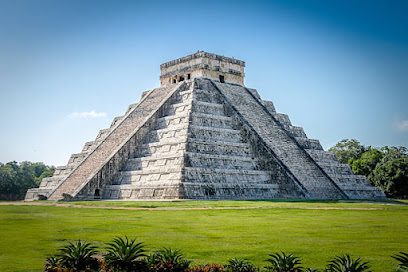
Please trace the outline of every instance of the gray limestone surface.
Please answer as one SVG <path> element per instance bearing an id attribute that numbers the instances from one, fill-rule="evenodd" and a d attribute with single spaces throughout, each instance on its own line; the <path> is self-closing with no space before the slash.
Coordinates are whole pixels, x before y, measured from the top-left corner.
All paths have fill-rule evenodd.
<path id="1" fill-rule="evenodd" d="M 333 154 L 323 150 L 318 140 L 309 139 L 302 128 L 292 125 L 287 115 L 276 112 L 273 102 L 262 100 L 257 91 L 234 83 L 222 83 L 213 76 L 209 78 L 199 76 L 174 84 L 166 84 L 161 87 L 144 93 L 139 103 L 130 105 L 125 114 L 115 118 L 108 129 L 101 130 L 94 141 L 86 142 L 81 152 L 71 156 L 66 166 L 57 167 L 53 177 L 44 178 L 39 188 L 28 189 L 26 200 L 44 199 L 57 200 L 96 199 L 261 199 L 286 198 L 333 199 L 369 199 L 386 197 L 382 191 L 370 185 L 364 177 L 354 175 L 349 167 L 338 162 Z M 165 68 L 171 69 L 172 61 Z"/>

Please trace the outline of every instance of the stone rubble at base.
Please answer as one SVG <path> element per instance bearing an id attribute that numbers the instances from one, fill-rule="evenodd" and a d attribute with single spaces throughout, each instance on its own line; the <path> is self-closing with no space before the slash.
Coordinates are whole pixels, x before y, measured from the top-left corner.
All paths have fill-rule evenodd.
<path id="1" fill-rule="evenodd" d="M 200 51 L 194 54 L 162 64 L 161 87 L 144 93 L 139 103 L 130 105 L 125 114 L 114 119 L 109 129 L 101 130 L 94 141 L 85 143 L 81 153 L 72 155 L 66 166 L 57 167 L 53 177 L 44 178 L 39 187 L 27 190 L 26 200 L 46 199 L 55 200 L 130 199 L 242 199 L 302 198 L 313 199 L 380 199 L 386 197 L 382 191 L 370 185 L 363 176 L 354 175 L 349 166 L 338 162 L 333 154 L 323 150 L 318 140 L 308 139 L 303 129 L 292 125 L 287 115 L 277 113 L 272 102 L 262 100 L 256 90 L 243 87 L 245 62 Z"/>

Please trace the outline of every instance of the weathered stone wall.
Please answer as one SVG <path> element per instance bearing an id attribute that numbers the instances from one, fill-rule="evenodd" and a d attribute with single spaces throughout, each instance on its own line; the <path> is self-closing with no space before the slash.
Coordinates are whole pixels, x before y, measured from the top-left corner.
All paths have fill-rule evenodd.
<path id="1" fill-rule="evenodd" d="M 196 53 L 182 58 L 181 58 L 165 63 L 161 65 L 161 73 L 160 80 L 162 86 L 176 83 L 180 81 L 190 79 L 203 77 L 215 80 L 219 80 L 219 76 L 224 76 L 225 82 L 234 83 L 242 85 L 244 84 L 244 69 L 245 63 L 242 61 L 200 51 Z"/>

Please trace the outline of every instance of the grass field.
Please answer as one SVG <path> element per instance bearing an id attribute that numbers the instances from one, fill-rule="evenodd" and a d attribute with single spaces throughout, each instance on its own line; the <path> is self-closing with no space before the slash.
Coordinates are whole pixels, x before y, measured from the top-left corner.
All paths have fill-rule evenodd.
<path id="1" fill-rule="evenodd" d="M 68 240 L 83 239 L 94 242 L 101 247 L 115 235 L 126 235 L 144 242 L 150 251 L 163 246 L 181 249 L 187 257 L 197 263 L 216 262 L 225 263 L 230 257 L 244 257 L 262 266 L 268 253 L 282 250 L 295 253 L 303 258 L 305 266 L 323 268 L 327 260 L 336 254 L 348 252 L 355 256 L 362 256 L 371 263 L 374 271 L 394 271 L 396 263 L 389 256 L 400 251 L 408 251 L 408 206 L 406 202 L 373 203 L 359 202 L 233 201 L 134 202 L 109 201 L 98 202 L 75 202 L 67 204 L 57 204 L 52 202 L 16 203 L 0 203 L 0 271 L 41 271 L 46 256 L 55 253 L 56 249 Z"/>

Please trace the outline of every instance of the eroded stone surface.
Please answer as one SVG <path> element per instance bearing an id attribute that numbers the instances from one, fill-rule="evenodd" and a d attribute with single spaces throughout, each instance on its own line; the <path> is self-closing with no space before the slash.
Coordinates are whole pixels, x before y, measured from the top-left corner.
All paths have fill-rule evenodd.
<path id="1" fill-rule="evenodd" d="M 66 166 L 57 167 L 53 177 L 43 179 L 39 188 L 27 190 L 26 200 L 45 198 L 56 200 L 67 199 L 179 199 L 183 198 L 198 199 L 251 199 L 296 198 L 336 199 L 353 198 L 384 198 L 384 193 L 370 185 L 364 177 L 354 175 L 349 167 L 338 162 L 332 154 L 323 150 L 318 140 L 308 139 L 303 129 L 292 125 L 288 116 L 277 112 L 271 101 L 263 101 L 255 89 L 248 89 L 243 86 L 243 62 L 203 52 L 199 55 L 162 65 L 163 87 L 145 92 L 140 103 L 130 105 L 123 116 L 116 117 L 108 129 L 101 130 L 95 140 L 86 143 L 80 153 L 71 156 Z M 208 79 L 195 73 L 193 78 L 169 84 L 172 76 L 189 62 L 206 56 L 213 61 L 227 61 L 237 69 L 242 66 L 242 80 L 234 84 L 217 82 L 217 71 L 211 68 L 213 73 Z"/>

